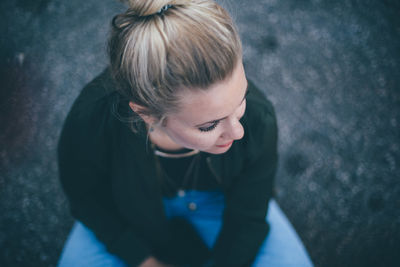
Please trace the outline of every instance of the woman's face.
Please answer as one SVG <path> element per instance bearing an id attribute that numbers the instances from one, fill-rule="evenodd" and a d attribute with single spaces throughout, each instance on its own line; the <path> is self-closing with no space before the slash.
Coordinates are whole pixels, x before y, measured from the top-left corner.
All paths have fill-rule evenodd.
<path id="1" fill-rule="evenodd" d="M 235 69 L 231 77 L 210 87 L 208 90 L 190 91 L 184 91 L 181 95 L 181 108 L 179 112 L 175 114 L 167 115 L 166 123 L 159 129 L 173 142 L 179 146 L 186 148 L 195 149 L 214 154 L 219 154 L 228 151 L 234 141 L 242 138 L 244 134 L 244 129 L 239 121 L 245 112 L 246 106 L 246 101 L 245 97 L 247 89 L 247 82 L 244 71 L 243 64 L 240 62 Z"/>

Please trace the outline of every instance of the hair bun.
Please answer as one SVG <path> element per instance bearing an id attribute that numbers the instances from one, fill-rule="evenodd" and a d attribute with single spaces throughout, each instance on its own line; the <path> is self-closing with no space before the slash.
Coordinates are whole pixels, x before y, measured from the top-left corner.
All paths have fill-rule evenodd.
<path id="1" fill-rule="evenodd" d="M 160 13 L 175 5 L 181 5 L 188 2 L 189 1 L 179 0 L 126 0 L 129 4 L 130 8 L 134 11 L 137 16 L 148 16 Z"/>

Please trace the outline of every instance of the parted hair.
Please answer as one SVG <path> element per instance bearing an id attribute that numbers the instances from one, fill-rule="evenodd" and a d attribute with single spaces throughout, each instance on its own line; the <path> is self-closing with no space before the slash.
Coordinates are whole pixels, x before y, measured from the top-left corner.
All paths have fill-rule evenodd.
<path id="1" fill-rule="evenodd" d="M 179 91 L 184 90 L 206 90 L 212 85 L 229 77 L 242 56 L 242 49 L 240 39 L 236 28 L 230 16 L 225 9 L 212 0 L 126 0 L 130 7 L 124 12 L 115 16 L 112 21 L 112 27 L 108 47 L 111 70 L 120 94 L 124 99 L 144 107 L 141 113 L 152 116 L 160 121 L 170 112 L 175 112 L 179 110 Z M 139 119 L 138 114 L 132 113 L 132 121 Z"/>

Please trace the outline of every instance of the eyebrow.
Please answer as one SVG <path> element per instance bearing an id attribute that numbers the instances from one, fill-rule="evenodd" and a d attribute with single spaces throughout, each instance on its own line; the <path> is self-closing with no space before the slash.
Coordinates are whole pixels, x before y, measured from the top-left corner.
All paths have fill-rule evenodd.
<path id="1" fill-rule="evenodd" d="M 223 120 L 227 118 L 229 116 L 225 116 L 225 117 L 218 119 L 213 120 L 203 123 L 196 125 L 196 127 L 200 127 L 206 124 L 211 123 L 215 123 L 215 122 Z M 240 104 L 242 104 L 249 92 L 249 86 L 247 82 L 247 85 L 245 93 L 243 98 Z"/>

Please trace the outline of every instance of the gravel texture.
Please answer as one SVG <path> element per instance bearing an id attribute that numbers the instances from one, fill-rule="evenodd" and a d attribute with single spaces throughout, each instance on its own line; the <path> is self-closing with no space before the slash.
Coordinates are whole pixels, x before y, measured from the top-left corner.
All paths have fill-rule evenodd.
<path id="1" fill-rule="evenodd" d="M 340 1 L 316 0 L 261 0 L 225 1 L 220 2 L 230 10 L 238 25 L 243 41 L 247 74 L 266 94 L 274 104 L 277 112 L 280 135 L 279 143 L 280 163 L 277 179 L 277 199 L 301 237 L 316 266 L 400 266 L 400 13 L 400 2 L 395 0 L 344 0 Z M 99 1 L 21 0 L 2 0 L 0 6 L 0 130 L 0 266 L 55 266 L 63 245 L 73 221 L 58 180 L 55 149 L 63 121 L 80 89 L 106 66 L 106 41 L 112 16 L 123 10 L 124 6 L 114 0 Z"/>

